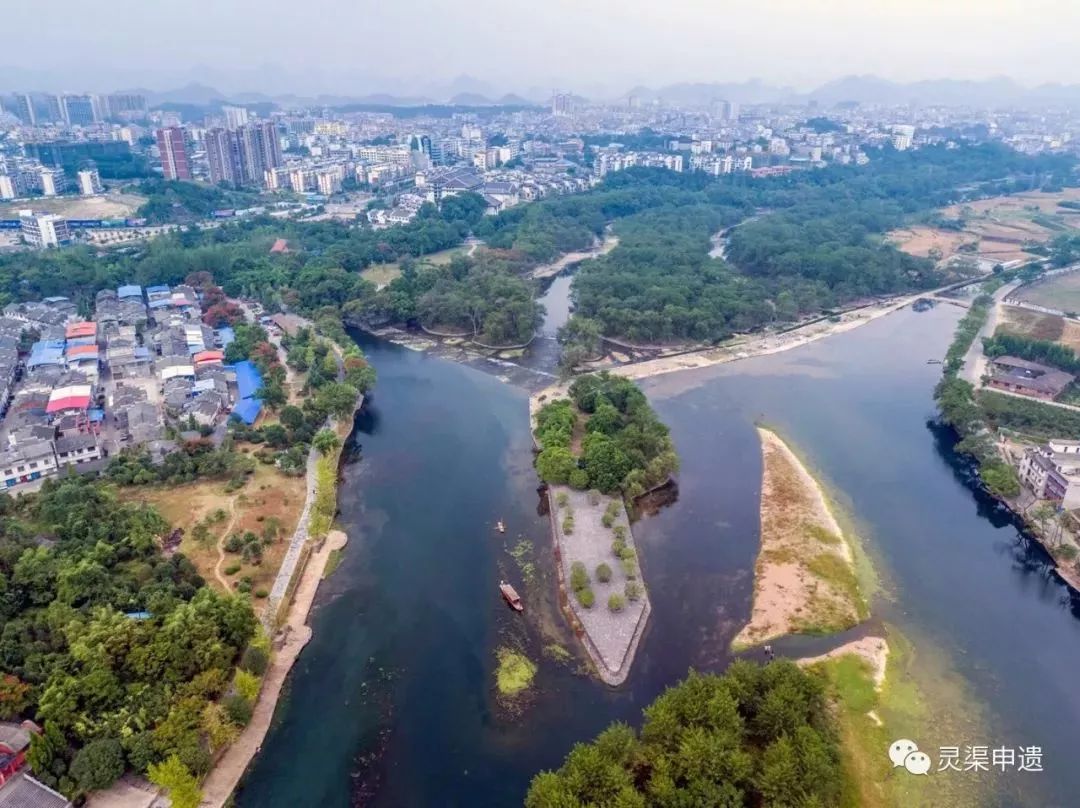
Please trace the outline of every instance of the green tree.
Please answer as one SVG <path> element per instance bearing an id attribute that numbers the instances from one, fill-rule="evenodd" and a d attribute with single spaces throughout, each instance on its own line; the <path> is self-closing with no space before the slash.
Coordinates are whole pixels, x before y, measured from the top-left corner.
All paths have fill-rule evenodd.
<path id="1" fill-rule="evenodd" d="M 103 738 L 90 742 L 77 752 L 71 764 L 71 773 L 81 789 L 88 792 L 107 788 L 123 774 L 125 767 L 125 757 L 120 741 L 115 738 Z"/>
<path id="2" fill-rule="evenodd" d="M 535 462 L 538 474 L 543 481 L 552 484 L 565 484 L 569 482 L 571 474 L 578 468 L 577 461 L 568 449 L 558 446 L 553 446 L 544 449 L 538 454 Z"/>
<path id="3" fill-rule="evenodd" d="M 311 444 L 320 452 L 325 455 L 330 453 L 341 444 L 337 436 L 332 430 L 326 429 L 321 429 L 314 437 Z"/>
<path id="4" fill-rule="evenodd" d="M 161 763 L 149 765 L 148 776 L 151 782 L 166 790 L 171 801 L 173 808 L 198 808 L 202 798 L 202 794 L 198 786 L 198 781 L 175 754 Z"/>

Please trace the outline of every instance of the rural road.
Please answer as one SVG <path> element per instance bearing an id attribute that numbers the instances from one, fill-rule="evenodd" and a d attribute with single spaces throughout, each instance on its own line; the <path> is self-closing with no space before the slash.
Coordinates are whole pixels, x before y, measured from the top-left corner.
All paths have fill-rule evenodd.
<path id="1" fill-rule="evenodd" d="M 982 342 L 983 338 L 992 336 L 996 329 L 999 317 L 1001 302 L 1014 290 L 1020 285 L 1021 281 L 1015 281 L 1001 287 L 993 294 L 994 302 L 989 311 L 986 321 L 974 339 L 964 358 L 964 364 L 959 376 L 976 387 L 981 387 L 981 380 L 986 368 L 986 359 L 984 355 Z"/>

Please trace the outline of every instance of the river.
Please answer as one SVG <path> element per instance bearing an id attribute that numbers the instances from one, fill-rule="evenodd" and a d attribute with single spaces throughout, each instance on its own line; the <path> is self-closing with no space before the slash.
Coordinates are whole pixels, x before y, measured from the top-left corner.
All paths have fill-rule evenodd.
<path id="1" fill-rule="evenodd" d="M 1080 694 L 1074 684 L 1080 665 L 1080 608 L 1050 572 L 1044 553 L 1021 536 L 1009 516 L 971 490 L 949 436 L 929 426 L 940 367 L 924 361 L 943 354 L 961 311 L 943 305 L 920 315 L 907 310 L 790 352 L 649 380 L 645 386 L 684 459 L 677 501 L 634 527 L 654 607 L 629 683 L 614 691 L 539 653 L 560 629 L 550 602 L 550 578 L 527 587 L 525 620 L 505 609 L 495 589 L 500 577 L 521 578 L 505 549 L 523 536 L 533 540 L 542 569 L 550 567 L 547 519 L 537 511 L 536 480 L 530 465 L 526 394 L 485 373 L 361 337 L 379 376 L 377 392 L 358 418 L 353 460 L 343 468 L 340 522 L 351 538 L 343 564 L 321 589 L 312 621 L 314 637 L 296 667 L 271 732 L 236 801 L 243 808 L 282 806 L 518 805 L 533 773 L 558 764 L 574 741 L 590 737 L 613 719 L 639 722 L 640 709 L 692 667 L 719 671 L 731 660 L 726 647 L 749 613 L 757 542 L 760 453 L 752 424 L 762 419 L 792 441 L 850 514 L 881 574 L 884 594 L 874 604 L 875 619 L 896 627 L 914 644 L 912 672 L 933 691 L 951 694 L 946 715 L 934 715 L 939 743 L 1043 747 L 1045 773 L 1008 776 L 995 786 L 998 805 L 1073 805 L 1080 788 L 1080 768 L 1068 763 L 1080 742 Z M 494 649 L 503 643 L 524 647 L 540 664 L 535 690 L 520 716 L 507 715 L 493 696 Z M 781 652 L 817 651 L 836 641 L 819 637 L 776 644 Z M 500 517 L 508 523 L 506 537 L 491 530 Z"/>

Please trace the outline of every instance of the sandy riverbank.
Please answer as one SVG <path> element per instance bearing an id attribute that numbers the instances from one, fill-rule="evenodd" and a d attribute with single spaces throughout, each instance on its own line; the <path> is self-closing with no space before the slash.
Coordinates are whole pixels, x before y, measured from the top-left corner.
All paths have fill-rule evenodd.
<path id="1" fill-rule="evenodd" d="M 849 654 L 856 656 L 865 661 L 871 669 L 873 682 L 876 690 L 880 691 L 884 685 L 890 649 L 888 643 L 884 638 L 875 636 L 867 636 L 847 643 L 821 655 L 797 660 L 797 665 L 808 666 L 821 662 L 842 657 Z"/>
<path id="2" fill-rule="evenodd" d="M 278 648 L 277 641 L 251 720 L 237 739 L 219 760 L 202 785 L 203 797 L 201 805 L 213 808 L 224 806 L 262 744 L 269 729 L 280 694 L 287 677 L 300 653 L 312 635 L 307 619 L 327 563 L 333 551 L 342 549 L 347 542 L 346 533 L 332 529 L 317 551 L 312 554 L 302 573 L 288 612 L 286 623 L 280 635 L 285 638 Z"/>
<path id="3" fill-rule="evenodd" d="M 641 379 L 672 372 L 702 368 L 748 358 L 790 350 L 830 336 L 852 330 L 905 307 L 921 297 L 931 297 L 933 293 L 928 291 L 856 309 L 839 316 L 837 320 L 824 320 L 782 333 L 751 337 L 722 346 L 673 356 L 660 357 L 626 365 L 610 365 L 601 363 L 588 367 L 590 371 L 606 369 L 628 378 Z"/>
<path id="4" fill-rule="evenodd" d="M 853 551 L 831 511 L 820 486 L 789 447 L 773 432 L 759 427 L 763 461 L 763 475 L 760 514 L 761 545 L 755 571 L 755 588 L 751 618 L 733 641 L 733 649 L 745 648 L 791 633 L 829 633 L 850 628 L 866 616 L 867 609 L 856 578 Z"/>

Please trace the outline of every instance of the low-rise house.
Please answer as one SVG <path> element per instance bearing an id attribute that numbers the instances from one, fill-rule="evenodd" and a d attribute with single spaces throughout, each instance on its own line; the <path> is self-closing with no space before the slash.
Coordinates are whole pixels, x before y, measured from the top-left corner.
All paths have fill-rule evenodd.
<path id="1" fill-rule="evenodd" d="M 1018 471 L 1021 480 L 1034 494 L 1037 498 L 1056 502 L 1069 511 L 1080 506 L 1080 442 L 1054 440 L 1041 447 L 1028 448 L 1021 460 Z"/>
<path id="2" fill-rule="evenodd" d="M 0 787 L 0 808 L 71 808 L 72 804 L 67 798 L 33 778 L 24 771 L 20 771 L 12 777 Z"/>
<path id="3" fill-rule="evenodd" d="M 16 448 L 0 453 L 0 486 L 10 489 L 19 485 L 57 474 L 58 466 L 52 443 L 48 441 L 32 441 L 20 444 Z"/>
<path id="4" fill-rule="evenodd" d="M 989 383 L 991 387 L 1043 400 L 1054 400 L 1075 380 L 1073 375 L 1049 366 L 1010 356 L 1001 356 L 992 359 L 992 372 Z"/>
<path id="5" fill-rule="evenodd" d="M 95 436 L 91 434 L 68 434 L 55 440 L 55 449 L 58 466 L 63 467 L 74 465 L 79 465 L 99 459 L 102 455 Z"/>

